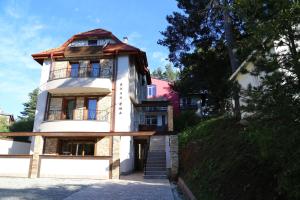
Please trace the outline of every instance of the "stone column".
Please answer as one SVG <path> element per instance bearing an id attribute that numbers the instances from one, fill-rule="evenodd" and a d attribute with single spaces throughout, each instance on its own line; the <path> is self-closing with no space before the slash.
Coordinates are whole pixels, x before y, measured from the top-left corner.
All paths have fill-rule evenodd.
<path id="1" fill-rule="evenodd" d="M 30 168 L 30 178 L 36 178 L 38 177 L 39 165 L 40 165 L 39 161 L 39 157 L 43 152 L 43 139 L 44 141 L 43 137 L 38 135 L 39 136 L 34 136 L 34 143 L 33 152 L 33 156 Z"/>
<path id="2" fill-rule="evenodd" d="M 172 105 L 168 105 L 168 131 L 173 131 L 173 106 Z"/>
<path id="3" fill-rule="evenodd" d="M 178 174 L 179 163 L 178 154 L 178 136 L 176 135 L 171 135 L 169 136 L 170 142 L 170 151 L 171 167 L 171 177 L 172 179 L 176 179 Z"/>
<path id="4" fill-rule="evenodd" d="M 110 145 L 112 138 L 111 136 L 105 136 L 105 137 L 97 139 L 96 147 L 95 156 L 111 156 L 111 145 Z"/>
<path id="5" fill-rule="evenodd" d="M 111 163 L 112 171 L 112 179 L 119 179 L 120 173 L 120 157 L 119 153 L 120 147 L 120 136 L 113 136 L 113 143 L 112 160 L 112 165 Z"/>

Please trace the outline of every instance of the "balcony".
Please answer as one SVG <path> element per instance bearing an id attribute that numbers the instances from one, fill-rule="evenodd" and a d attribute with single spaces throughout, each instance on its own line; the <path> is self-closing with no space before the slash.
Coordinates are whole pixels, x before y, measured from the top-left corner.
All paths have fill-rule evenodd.
<path id="1" fill-rule="evenodd" d="M 46 113 L 45 117 L 45 121 L 41 123 L 39 132 L 110 132 L 110 113 L 106 110 L 96 110 L 80 109 L 76 109 L 70 112 L 66 110 L 50 110 Z"/>
<path id="2" fill-rule="evenodd" d="M 81 67 L 79 68 L 74 68 L 76 69 L 70 68 L 65 68 L 61 69 L 53 70 L 50 72 L 49 81 L 58 79 L 73 78 L 106 78 L 111 79 L 112 77 L 112 73 L 110 68 L 92 67 Z"/>
<path id="3" fill-rule="evenodd" d="M 107 122 L 109 119 L 109 112 L 106 110 L 98 110 L 80 109 L 75 109 L 71 111 L 65 110 L 49 110 L 46 115 L 46 119 L 47 121 L 60 120 L 94 120 L 98 121 Z"/>
<path id="4" fill-rule="evenodd" d="M 46 90 L 53 94 L 58 94 L 69 93 L 67 94 L 90 93 L 101 94 L 110 93 L 112 90 L 112 83 L 111 79 L 112 77 L 112 73 L 111 68 L 101 67 L 81 67 L 79 68 L 65 68 L 54 70 L 50 72 L 49 79 L 46 85 Z"/>
<path id="5" fill-rule="evenodd" d="M 173 131 L 173 107 L 174 106 L 170 105 L 168 101 L 143 101 L 142 103 L 137 105 L 137 108 L 139 112 L 139 118 L 140 119 L 135 122 L 135 127 L 138 127 L 139 132 L 140 131 L 153 131 L 160 132 L 160 134 L 170 132 L 168 131 Z"/>

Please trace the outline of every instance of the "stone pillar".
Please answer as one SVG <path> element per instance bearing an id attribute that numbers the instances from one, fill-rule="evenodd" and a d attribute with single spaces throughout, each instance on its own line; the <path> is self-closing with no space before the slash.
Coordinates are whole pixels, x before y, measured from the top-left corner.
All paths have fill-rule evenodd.
<path id="1" fill-rule="evenodd" d="M 36 178 L 38 177 L 39 165 L 39 157 L 43 152 L 43 137 L 41 136 L 34 136 L 34 141 L 33 156 L 30 168 L 30 178 Z"/>
<path id="2" fill-rule="evenodd" d="M 171 177 L 172 179 L 176 179 L 178 174 L 179 163 L 178 152 L 178 136 L 176 135 L 171 135 L 169 136 L 170 142 L 170 151 L 171 167 Z"/>
<path id="3" fill-rule="evenodd" d="M 120 147 L 120 136 L 113 136 L 113 145 L 112 158 L 112 162 L 111 166 L 112 170 L 112 179 L 119 179 L 120 173 L 120 157 L 119 153 Z"/>
<path id="4" fill-rule="evenodd" d="M 168 105 L 168 131 L 173 131 L 173 106 L 172 105 Z"/>
<path id="5" fill-rule="evenodd" d="M 58 153 L 58 138 L 45 138 L 44 141 L 45 144 L 44 147 L 45 148 L 44 151 L 45 154 L 53 155 L 57 155 Z"/>
<path id="6" fill-rule="evenodd" d="M 97 139 L 96 147 L 95 156 L 111 156 L 111 148 L 110 150 L 111 146 L 112 138 L 111 136 L 105 136 L 105 137 Z"/>

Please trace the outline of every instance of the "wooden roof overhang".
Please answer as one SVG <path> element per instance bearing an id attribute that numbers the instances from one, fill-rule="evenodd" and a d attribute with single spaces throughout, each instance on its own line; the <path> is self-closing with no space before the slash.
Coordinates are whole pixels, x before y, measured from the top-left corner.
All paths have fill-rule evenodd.
<path id="1" fill-rule="evenodd" d="M 62 45 L 60 47 L 41 52 L 32 55 L 33 59 L 37 61 L 42 66 L 44 59 L 62 59 L 67 57 L 86 56 L 84 57 L 91 56 L 99 55 L 108 56 L 112 56 L 125 54 L 134 56 L 137 64 L 137 68 L 140 73 L 146 76 L 147 82 L 149 84 L 151 84 L 151 78 L 147 60 L 146 53 L 135 47 L 122 42 L 115 36 L 111 32 L 101 29 L 97 29 L 77 34 L 73 36 L 69 39 Z M 69 44 L 75 40 L 84 39 L 88 39 L 90 38 L 108 38 L 113 39 L 116 43 L 112 44 L 108 44 L 104 46 L 98 47 L 83 47 L 85 48 L 79 47 L 69 47 Z"/>
<path id="2" fill-rule="evenodd" d="M 10 137 L 19 136 L 38 136 L 57 137 L 92 137 L 111 136 L 132 136 L 145 135 L 150 136 L 155 134 L 155 131 L 142 131 L 138 132 L 2 132 L 1 131 L 0 136 L 12 136 Z"/>
<path id="3" fill-rule="evenodd" d="M 144 136 L 163 135 L 172 135 L 175 133 L 171 131 L 157 132 L 159 131 L 138 131 L 136 132 L 0 132 L 0 136 L 8 137 L 12 137 L 31 136 L 35 136 L 54 137 L 95 137 L 114 136 Z"/>

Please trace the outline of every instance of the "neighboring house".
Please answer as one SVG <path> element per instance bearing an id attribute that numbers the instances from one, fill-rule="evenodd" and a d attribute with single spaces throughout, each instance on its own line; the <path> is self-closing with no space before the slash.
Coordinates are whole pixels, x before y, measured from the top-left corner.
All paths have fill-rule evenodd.
<path id="1" fill-rule="evenodd" d="M 4 121 L 7 126 L 11 126 L 10 125 L 15 122 L 13 114 L 6 113 L 0 109 L 0 119 Z"/>
<path id="2" fill-rule="evenodd" d="M 41 66 L 41 75 L 37 105 L 33 133 L 9 133 L 9 135 L 20 135 L 33 136 L 30 155 L 19 160 L 21 169 L 15 173 L 16 166 L 9 172 L 0 170 L 0 175 L 14 175 L 22 172 L 23 176 L 37 177 L 100 178 L 119 178 L 119 174 L 127 174 L 137 170 L 144 171 L 145 178 L 166 178 L 168 170 L 172 176 L 176 176 L 178 167 L 177 146 L 177 136 L 173 134 L 173 107 L 163 101 L 147 101 L 147 85 L 151 85 L 151 78 L 148 68 L 146 53 L 120 40 L 110 32 L 102 29 L 97 29 L 74 35 L 59 47 L 31 55 Z M 144 124 L 145 108 L 152 110 L 160 108 L 165 117 L 165 128 L 160 130 L 156 123 Z M 0 166 L 8 167 L 14 163 L 7 164 L 7 160 L 16 158 L 6 157 L 0 161 Z M 145 121 L 152 121 L 148 117 Z"/>
<path id="3" fill-rule="evenodd" d="M 177 115 L 179 112 L 179 98 L 177 92 L 175 92 L 172 88 L 171 83 L 167 81 L 158 79 L 156 78 L 151 78 L 151 85 L 147 85 L 147 96 L 148 102 L 159 103 L 165 106 L 146 107 L 142 110 L 144 110 L 144 114 L 145 115 L 141 116 L 141 120 L 145 123 L 139 125 L 142 130 L 146 130 L 151 127 L 157 127 L 156 129 L 161 131 L 166 130 L 167 130 L 168 119 L 167 112 L 167 105 L 172 105 L 174 109 L 174 113 L 172 114 Z"/>
<path id="4" fill-rule="evenodd" d="M 265 72 L 262 72 L 258 75 L 254 75 L 254 74 L 250 72 L 254 72 L 255 68 L 255 64 L 251 61 L 252 56 L 256 53 L 255 52 L 254 50 L 253 53 L 248 56 L 246 60 L 243 61 L 243 62 L 234 73 L 230 76 L 229 80 L 231 81 L 235 81 L 239 84 L 240 88 L 240 99 L 239 97 L 240 106 L 244 106 L 246 105 L 245 100 L 246 97 L 243 95 L 245 90 L 246 91 L 249 87 L 249 86 L 254 87 L 258 87 L 261 83 L 261 78 L 265 76 Z M 240 117 L 244 118 L 252 114 L 249 113 L 243 112 L 242 112 Z M 234 104 L 234 101 L 231 102 Z"/>

